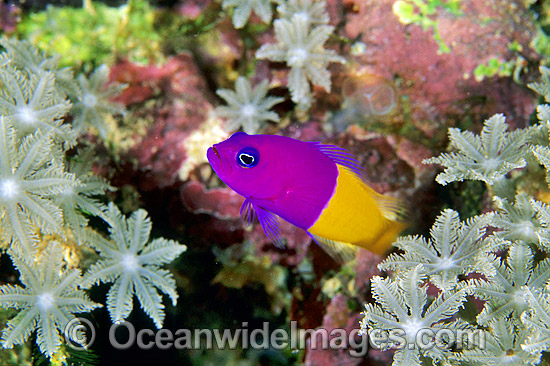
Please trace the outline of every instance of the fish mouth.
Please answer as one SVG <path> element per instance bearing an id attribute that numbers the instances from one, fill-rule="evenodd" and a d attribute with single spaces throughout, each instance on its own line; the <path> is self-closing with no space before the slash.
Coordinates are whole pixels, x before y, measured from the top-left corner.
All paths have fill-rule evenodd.
<path id="1" fill-rule="evenodd" d="M 211 146 L 207 151 L 207 158 L 212 167 L 214 171 L 218 174 L 220 173 L 221 163 L 221 158 L 219 153 L 215 146 Z"/>

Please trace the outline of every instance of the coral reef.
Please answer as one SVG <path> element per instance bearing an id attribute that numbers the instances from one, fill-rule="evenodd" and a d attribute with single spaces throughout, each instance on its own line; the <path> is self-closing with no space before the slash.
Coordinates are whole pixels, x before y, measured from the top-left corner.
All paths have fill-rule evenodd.
<path id="1" fill-rule="evenodd" d="M 206 80 L 200 74 L 191 54 L 185 53 L 169 59 L 164 66 L 140 66 L 124 61 L 114 66 L 111 75 L 111 79 L 129 85 L 127 90 L 118 97 L 117 101 L 127 105 L 152 100 L 155 104 L 136 113 L 135 118 L 144 121 L 144 132 L 137 134 L 134 124 L 120 128 L 115 138 L 125 137 L 125 143 L 116 142 L 124 148 L 125 160 L 135 162 L 140 170 L 146 173 L 141 180 L 140 189 L 148 190 L 170 186 L 176 182 L 178 175 L 188 156 L 185 148 L 186 140 L 207 121 L 212 108 L 212 96 L 204 92 L 207 88 Z M 203 151 L 194 150 L 200 153 L 197 162 L 206 162 Z"/>
<path id="2" fill-rule="evenodd" d="M 242 128 L 245 133 L 252 134 L 260 131 L 260 124 L 265 121 L 278 122 L 280 117 L 274 112 L 269 110 L 272 106 L 283 101 L 283 98 L 270 97 L 266 97 L 268 89 L 268 82 L 265 80 L 253 89 L 248 80 L 243 77 L 238 77 L 235 83 L 235 92 L 227 89 L 220 89 L 215 92 L 227 102 L 229 106 L 221 106 L 216 109 L 217 114 L 226 118 L 225 126 L 228 131 L 232 132 Z"/>
<path id="3" fill-rule="evenodd" d="M 345 63 L 344 59 L 333 50 L 326 50 L 323 45 L 333 31 L 333 27 L 324 25 L 313 26 L 309 18 L 294 14 L 290 20 L 284 19 L 277 19 L 274 23 L 277 44 L 265 44 L 256 53 L 257 58 L 280 62 L 285 61 L 290 68 L 288 76 L 288 85 L 293 101 L 303 108 L 311 106 L 311 92 L 309 88 L 309 81 L 320 86 L 329 93 L 331 89 L 330 74 L 326 68 L 330 62 Z"/>
<path id="4" fill-rule="evenodd" d="M 160 46 L 160 35 L 154 30 L 154 23 L 155 19 L 153 9 L 149 2 L 142 0 L 133 0 L 119 7 L 112 7 L 100 2 L 84 1 L 85 6 L 75 7 L 66 7 L 48 6 L 43 12 L 30 12 L 25 14 L 18 25 L 16 31 L 26 39 L 31 41 L 42 49 L 49 49 L 51 53 L 59 54 L 61 66 L 83 64 L 89 62 L 99 65 L 105 63 L 111 63 L 118 58 L 127 57 L 132 60 L 146 62 L 161 57 Z M 134 47 L 137 43 L 141 47 Z M 86 23 L 86 27 L 81 26 Z"/>
<path id="5" fill-rule="evenodd" d="M 0 236 L 1 240 L 0 293 L 3 332 L 0 345 L 15 349 L 0 351 L 0 363 L 14 364 L 114 364 L 122 356 L 139 365 L 166 359 L 184 364 L 428 365 L 437 364 L 535 364 L 548 361 L 548 281 L 550 149 L 550 107 L 542 102 L 534 112 L 537 94 L 548 103 L 550 96 L 550 71 L 537 66 L 548 63 L 547 4 L 529 1 L 350 0 L 174 1 L 157 6 L 144 0 L 131 0 L 118 8 L 87 0 L 83 7 L 51 7 L 44 9 L 0 3 L 0 108 Z M 206 162 L 206 149 L 237 131 L 280 135 L 337 145 L 352 152 L 364 168 L 370 185 L 379 192 L 405 200 L 409 208 L 407 228 L 387 257 L 360 250 L 353 263 L 338 263 L 320 249 L 305 232 L 283 221 L 279 224 L 286 248 L 276 248 L 258 224 L 246 228 L 241 222 L 242 197 L 223 185 Z M 459 349 L 451 342 L 429 349 L 405 349 L 392 342 L 354 357 L 350 347 L 318 348 L 309 337 L 305 347 L 261 350 L 191 349 L 114 351 L 105 341 L 110 324 L 126 319 L 138 328 L 239 329 L 245 321 L 250 332 L 268 321 L 272 329 L 288 329 L 291 320 L 301 329 L 365 333 L 354 338 L 359 345 L 371 332 L 402 329 L 405 341 L 413 339 L 418 328 L 486 331 L 486 349 Z M 101 333 L 82 361 L 62 341 L 62 327 L 75 316 L 88 318 Z M 64 299 L 74 296 L 79 300 L 65 309 Z M 33 294 L 38 301 L 30 304 L 24 294 Z M 45 312 L 33 314 L 41 305 Z"/>
<path id="6" fill-rule="evenodd" d="M 0 207 L 2 226 L 2 244 L 18 271 L 20 280 L 25 287 L 8 283 L 0 287 L 0 303 L 2 307 L 21 310 L 8 322 L 0 340 L 5 349 L 24 343 L 33 333 L 39 351 L 50 361 L 56 363 L 71 359 L 66 347 L 61 347 L 62 339 L 82 345 L 86 338 L 80 331 L 67 336 L 66 330 L 74 320 L 73 314 L 86 313 L 101 305 L 91 301 L 82 289 L 98 281 L 116 282 L 107 301 L 108 309 L 117 321 L 127 317 L 132 310 L 132 295 L 136 294 L 146 313 L 150 315 L 160 329 L 164 317 L 162 300 L 155 287 L 170 295 L 174 305 L 177 298 L 174 279 L 158 266 L 170 262 L 186 248 L 175 241 L 158 238 L 147 244 L 152 225 L 144 210 L 137 210 L 126 223 L 113 203 L 107 207 L 97 199 L 111 188 L 105 179 L 92 176 L 91 150 L 84 151 L 76 146 L 85 126 L 90 123 L 99 123 L 98 114 L 94 113 L 95 120 L 90 120 L 90 113 L 80 108 L 71 109 L 69 97 L 82 96 L 89 101 L 91 93 L 103 91 L 109 70 L 102 66 L 92 75 L 91 92 L 87 82 L 75 83 L 69 69 L 58 69 L 57 58 L 44 56 L 28 42 L 4 39 L 1 44 L 6 48 L 1 54 L 0 116 Z M 64 255 L 72 250 L 70 241 L 75 241 L 83 247 L 94 248 L 112 261 L 100 260 L 89 268 L 83 278 L 80 271 L 69 266 L 85 262 L 68 258 Z M 102 220 L 111 226 L 112 241 L 105 239 L 97 230 L 89 225 L 89 218 Z M 121 88 L 113 83 L 102 96 L 101 102 L 109 106 L 107 97 Z M 75 129 L 64 117 L 70 113 L 73 121 L 80 120 Z M 95 103 L 88 103 L 88 108 L 95 109 Z M 122 267 L 127 273 L 118 274 Z M 117 267 L 117 260 L 125 265 Z M 80 255 L 90 250 L 79 250 Z M 120 274 L 122 281 L 115 281 Z"/>
<path id="7" fill-rule="evenodd" d="M 272 0 L 223 0 L 222 7 L 225 9 L 233 8 L 232 22 L 236 28 L 243 28 L 249 18 L 252 10 L 265 22 L 268 23 L 272 20 L 272 11 L 271 4 Z"/>
<path id="8" fill-rule="evenodd" d="M 99 134 L 102 139 L 107 139 L 108 131 L 105 122 L 106 116 L 114 114 L 124 114 L 125 110 L 121 104 L 114 103 L 110 99 L 121 92 L 125 88 L 125 84 L 111 83 L 107 86 L 109 70 L 107 66 L 102 65 L 93 72 L 88 79 L 83 75 L 79 75 L 77 80 L 80 88 L 80 92 L 74 100 L 71 113 L 75 115 L 73 122 L 73 127 L 77 133 L 81 130 L 85 130 L 89 126 L 96 128 Z"/>
<path id="9" fill-rule="evenodd" d="M 14 31 L 16 27 L 18 18 L 20 11 L 16 4 L 8 2 L 2 2 L 0 5 L 0 30 L 1 30 L 7 33 L 10 33 Z"/>
<path id="10" fill-rule="evenodd" d="M 25 287 L 6 285 L 0 287 L 0 304 L 6 308 L 13 308 L 21 310 L 16 317 L 8 322 L 2 333 L 1 341 L 4 348 L 11 348 L 16 344 L 22 344 L 38 326 L 37 343 L 41 352 L 50 358 L 58 351 L 62 341 L 61 336 L 64 332 L 71 317 L 71 313 L 81 313 L 88 312 L 101 305 L 91 301 L 83 291 L 78 289 L 81 279 L 79 270 L 62 271 L 62 249 L 59 243 L 51 241 L 49 250 L 41 256 L 39 266 L 34 263 L 27 263 L 21 258 L 13 257 L 14 264 L 20 273 L 20 278 Z"/>
<path id="11" fill-rule="evenodd" d="M 111 203 L 105 213 L 106 220 L 110 226 L 110 242 L 98 235 L 91 235 L 88 243 L 100 253 L 100 259 L 92 265 L 81 282 L 81 286 L 85 287 L 101 282 L 114 282 L 107 296 L 107 306 L 113 323 L 125 320 L 132 310 L 134 294 L 139 300 L 143 309 L 153 320 L 157 328 L 161 329 L 165 315 L 161 297 L 158 293 L 157 289 L 167 294 L 175 305 L 178 297 L 175 287 L 175 281 L 170 272 L 159 267 L 164 264 L 169 263 L 186 250 L 186 246 L 171 240 L 159 238 L 149 242 L 149 237 L 152 225 L 146 211 L 142 209 L 135 211 L 129 219 L 124 218 L 117 207 Z"/>
<path id="12" fill-rule="evenodd" d="M 367 45 L 364 52 L 354 57 L 362 65 L 368 66 L 372 73 L 397 82 L 400 95 L 406 96 L 410 111 L 411 122 L 431 137 L 444 125 L 451 127 L 457 116 L 480 122 L 497 112 L 505 114 L 511 126 L 524 126 L 533 104 L 532 95 L 519 85 L 508 85 L 507 78 L 493 78 L 480 83 L 473 77 L 475 68 L 492 58 L 502 58 L 506 61 L 514 56 L 508 45 L 516 41 L 523 49 L 522 54 L 528 65 L 537 65 L 538 56 L 529 45 L 536 32 L 535 22 L 522 1 L 496 1 L 490 3 L 476 0 L 460 1 L 461 15 L 451 15 L 440 6 L 430 18 L 437 21 L 437 28 L 442 40 L 450 49 L 449 53 L 439 53 L 439 44 L 417 24 L 402 24 L 392 11 L 393 0 L 374 2 L 350 1 L 351 11 L 345 11 L 343 3 L 335 5 L 335 15 L 343 13 L 344 35 L 351 39 L 358 40 Z M 439 1 L 418 1 L 417 3 L 444 3 Z M 335 17 L 333 21 L 339 22 L 341 17 Z M 524 70 L 535 71 L 536 66 Z M 521 80 L 530 80 L 528 75 Z"/>
<path id="13" fill-rule="evenodd" d="M 433 240 L 428 241 L 418 237 L 399 238 L 394 244 L 406 253 L 402 255 L 392 255 L 379 265 L 379 269 L 394 269 L 394 279 L 373 277 L 373 295 L 378 305 L 366 304 L 362 326 L 363 332 L 400 331 L 398 344 L 392 337 L 382 337 L 380 349 L 397 348 L 392 365 L 421 365 L 425 358 L 435 362 L 448 361 L 523 364 L 539 364 L 548 342 L 540 342 L 547 330 L 534 325 L 533 313 L 547 305 L 549 275 L 546 240 L 548 205 L 523 192 L 518 193 L 517 180 L 512 180 L 509 171 L 524 168 L 528 162 L 538 168 L 539 161 L 527 157 L 537 151 L 537 147 L 548 143 L 531 137 L 545 129 L 546 120 L 539 120 L 537 125 L 505 133 L 508 126 L 501 114 L 487 119 L 480 135 L 449 128 L 450 145 L 462 153 L 445 153 L 424 162 L 443 164 L 447 169 L 435 178 L 441 184 L 467 179 L 483 181 L 489 188 L 489 193 L 496 205 L 497 212 L 479 213 L 465 223 L 459 223 L 457 213 L 448 209 L 443 211 L 430 232 Z M 432 320 L 437 322 L 436 327 L 472 332 L 485 332 L 488 339 L 488 347 L 481 347 L 476 339 L 469 339 L 467 348 L 457 336 L 438 340 L 441 344 L 434 348 L 400 347 L 401 342 L 409 345 L 421 329 L 433 327 Z M 467 294 L 484 301 L 481 311 L 474 311 L 475 322 L 465 322 L 465 315 L 459 312 L 464 305 Z M 424 307 L 429 282 L 442 291 L 428 308 Z M 530 84 L 531 88 L 543 93 L 548 87 L 548 79 L 544 77 L 542 83 Z M 491 226 L 501 229 L 486 235 L 485 230 Z M 521 169 L 518 174 L 530 175 L 529 170 Z M 547 75 L 548 69 L 541 67 L 542 74 Z M 467 277 L 472 273 L 478 273 L 479 277 Z M 507 203 L 514 195 L 514 205 Z M 529 329 L 537 332 L 529 336 Z"/>

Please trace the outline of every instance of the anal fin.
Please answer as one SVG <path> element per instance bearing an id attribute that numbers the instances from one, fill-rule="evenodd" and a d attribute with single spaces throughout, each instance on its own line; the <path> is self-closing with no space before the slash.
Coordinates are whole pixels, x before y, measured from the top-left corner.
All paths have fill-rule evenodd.
<path id="1" fill-rule="evenodd" d="M 351 261 L 355 259 L 355 257 L 358 247 L 349 243 L 334 241 L 326 238 L 308 233 L 311 238 L 333 258 L 337 261 L 341 263 L 346 263 Z"/>

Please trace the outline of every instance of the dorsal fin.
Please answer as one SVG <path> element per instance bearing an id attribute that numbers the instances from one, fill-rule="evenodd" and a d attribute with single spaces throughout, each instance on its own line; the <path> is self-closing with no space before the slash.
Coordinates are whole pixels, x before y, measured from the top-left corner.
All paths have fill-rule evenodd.
<path id="1" fill-rule="evenodd" d="M 330 158 L 337 164 L 342 166 L 352 172 L 358 177 L 366 181 L 367 181 L 367 177 L 365 172 L 359 161 L 358 161 L 354 155 L 347 150 L 334 145 L 327 145 L 320 142 L 310 142 L 316 149 Z"/>

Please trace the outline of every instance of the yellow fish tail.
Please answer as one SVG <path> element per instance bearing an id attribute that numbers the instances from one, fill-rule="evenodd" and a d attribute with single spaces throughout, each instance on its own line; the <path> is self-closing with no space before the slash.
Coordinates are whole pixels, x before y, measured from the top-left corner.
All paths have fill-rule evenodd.
<path id="1" fill-rule="evenodd" d="M 384 224 L 384 231 L 377 240 L 366 244 L 366 246 L 358 244 L 376 254 L 383 254 L 389 250 L 396 239 L 403 230 L 408 226 L 405 222 L 407 211 L 401 200 L 394 197 L 385 196 L 376 192 L 367 186 L 367 188 L 373 191 L 372 195 L 378 206 L 383 217 L 386 219 Z"/>
<path id="2" fill-rule="evenodd" d="M 379 255 L 382 255 L 388 251 L 391 247 L 393 243 L 399 235 L 407 226 L 404 222 L 392 221 L 388 223 L 386 231 L 374 242 L 366 243 L 368 245 L 360 245 L 364 243 L 358 243 L 358 245 Z"/>

